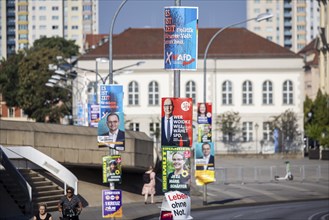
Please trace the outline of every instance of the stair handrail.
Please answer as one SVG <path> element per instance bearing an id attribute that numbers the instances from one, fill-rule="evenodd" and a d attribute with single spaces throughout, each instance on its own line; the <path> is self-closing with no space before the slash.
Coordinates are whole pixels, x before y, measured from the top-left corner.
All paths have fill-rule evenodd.
<path id="1" fill-rule="evenodd" d="M 30 214 L 33 212 L 32 195 L 32 188 L 26 180 L 19 171 L 15 167 L 7 156 L 3 147 L 0 144 L 0 163 L 10 175 L 13 175 L 18 184 L 22 190 L 24 194 L 25 197 L 28 198 L 28 202 L 27 200 L 25 206 L 25 211 Z"/>
<path id="2" fill-rule="evenodd" d="M 78 180 L 77 178 L 72 172 L 55 160 L 47 155 L 30 146 L 11 146 L 7 147 L 4 147 L 13 154 L 17 156 L 17 155 L 28 160 L 46 170 L 55 176 L 64 183 L 64 192 L 66 192 L 67 185 L 68 185 L 74 188 L 74 192 L 77 196 L 78 192 Z"/>

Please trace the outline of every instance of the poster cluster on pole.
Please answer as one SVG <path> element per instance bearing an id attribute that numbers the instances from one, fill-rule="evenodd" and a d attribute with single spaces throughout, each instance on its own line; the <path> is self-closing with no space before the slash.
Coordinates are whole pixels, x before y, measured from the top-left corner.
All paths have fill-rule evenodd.
<path id="1" fill-rule="evenodd" d="M 198 103 L 197 121 L 198 123 L 198 141 L 195 147 L 195 177 L 197 185 L 202 185 L 210 183 L 215 181 L 215 153 L 214 144 L 212 141 L 212 103 Z"/>

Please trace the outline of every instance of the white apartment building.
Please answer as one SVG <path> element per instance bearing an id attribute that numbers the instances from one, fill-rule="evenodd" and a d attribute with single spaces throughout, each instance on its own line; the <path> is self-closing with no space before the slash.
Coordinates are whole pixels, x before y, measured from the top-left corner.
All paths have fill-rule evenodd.
<path id="1" fill-rule="evenodd" d="M 15 0 L 2 0 L 0 3 L 1 15 L 0 13 L 1 25 L 1 42 L 0 55 L 5 58 L 12 53 L 20 49 L 27 48 L 33 45 L 34 41 L 42 37 L 49 37 L 58 36 L 70 40 L 75 40 L 76 44 L 80 46 L 80 52 L 83 52 L 83 46 L 86 34 L 98 34 L 99 30 L 98 13 L 99 8 L 98 4 L 98 0 Z"/>
<path id="2" fill-rule="evenodd" d="M 315 38 L 317 37 L 319 24 L 319 5 L 317 0 L 246 0 L 247 8 L 247 19 L 255 17 L 260 13 L 268 12 L 273 14 L 273 18 L 266 21 L 258 23 L 252 22 L 247 23 L 247 29 L 284 47 L 288 48 L 297 53 L 299 51 Z"/>
<path id="3" fill-rule="evenodd" d="M 301 134 L 303 133 L 303 112 L 304 90 L 303 59 L 294 53 L 245 29 L 239 28 L 232 28 L 224 31 L 219 38 L 214 41 L 207 56 L 207 79 L 206 83 L 207 97 L 207 102 L 212 102 L 213 108 L 213 136 L 212 140 L 215 144 L 216 153 L 236 152 L 241 153 L 269 153 L 273 147 L 272 136 L 268 121 L 289 109 L 295 112 L 298 117 L 298 124 Z M 126 125 L 126 129 L 132 129 L 144 132 L 152 137 L 155 129 L 161 127 L 161 97 L 174 97 L 174 72 L 164 70 L 163 45 L 163 29 L 129 29 L 113 38 L 113 69 L 115 70 L 142 61 L 146 62 L 142 65 L 128 68 L 128 73 L 123 72 L 114 74 L 114 82 L 123 85 L 124 93 L 124 109 Z M 199 29 L 199 57 L 197 71 L 181 71 L 180 78 L 180 97 L 192 97 L 194 104 L 194 122 L 196 118 L 196 103 L 203 102 L 204 77 L 203 70 L 203 54 L 207 43 L 218 29 Z M 224 136 L 220 131 L 220 123 L 218 116 L 228 111 L 240 112 L 241 120 L 241 142 L 233 146 L 224 141 Z M 97 66 L 97 71 L 104 78 L 108 75 L 109 63 L 100 62 L 96 63 L 97 58 L 108 57 L 108 42 L 79 57 L 77 66 L 95 71 Z M 80 95 L 75 95 L 75 102 L 83 105 L 86 116 L 87 114 L 88 95 L 87 90 L 88 85 L 95 81 L 96 74 L 92 72 L 77 70 L 79 75 L 76 79 L 75 86 L 80 91 Z M 78 115 L 74 113 L 74 118 Z"/>

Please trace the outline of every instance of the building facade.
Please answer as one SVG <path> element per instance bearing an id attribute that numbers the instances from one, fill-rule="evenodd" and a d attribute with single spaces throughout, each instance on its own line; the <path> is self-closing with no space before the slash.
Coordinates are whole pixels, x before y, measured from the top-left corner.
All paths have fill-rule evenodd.
<path id="1" fill-rule="evenodd" d="M 42 37 L 51 37 L 55 36 L 62 37 L 69 40 L 75 40 L 76 44 L 80 46 L 80 52 L 83 52 L 83 45 L 87 34 L 98 34 L 99 30 L 98 13 L 98 0 L 85 0 L 81 1 L 67 0 L 54 0 L 50 1 L 38 0 L 4 0 L 0 2 L 1 14 L 1 42 L 0 46 L 1 56 L 5 58 L 16 51 L 22 49 L 27 48 L 33 45 L 34 41 Z"/>
<path id="2" fill-rule="evenodd" d="M 303 61 L 302 57 L 245 29 L 237 28 L 225 30 L 219 39 L 214 41 L 208 53 L 207 64 L 207 79 L 206 83 L 207 95 L 206 99 L 213 104 L 213 141 L 216 147 L 216 153 L 238 152 L 243 153 L 268 153 L 273 143 L 272 139 L 273 135 L 268 123 L 273 116 L 277 116 L 289 109 L 297 114 L 299 131 L 303 134 L 303 112 L 304 88 Z M 161 97 L 174 97 L 174 72 L 164 70 L 163 46 L 163 29 L 129 29 L 113 38 L 113 69 L 116 70 L 140 61 L 146 61 L 143 65 L 128 68 L 129 72 L 114 72 L 114 82 L 123 85 L 124 93 L 124 109 L 126 125 L 126 129 L 132 129 L 142 131 L 154 138 L 155 130 L 161 126 Z M 194 109 L 194 121 L 196 117 L 196 103 L 203 102 L 203 54 L 208 41 L 218 29 L 199 29 L 199 58 L 197 71 L 182 71 L 180 75 L 180 97 L 193 97 Z M 227 143 L 220 129 L 221 123 L 218 116 L 231 111 L 238 112 L 241 117 L 241 137 L 238 144 Z M 95 70 L 97 64 L 97 72 L 104 78 L 108 75 L 109 63 L 96 63 L 96 59 L 102 57 L 108 57 L 108 42 L 79 58 L 77 65 L 80 68 Z M 87 116 L 88 91 L 86 86 L 96 79 L 96 74 L 91 72 L 77 70 L 79 75 L 76 79 L 81 81 L 76 86 L 84 84 L 86 89 L 82 93 L 81 101 Z M 159 136 L 154 140 L 159 144 Z"/>
<path id="3" fill-rule="evenodd" d="M 255 23 L 257 22 L 251 22 L 247 23 L 247 29 L 297 53 L 317 36 L 319 24 L 319 3 L 315 0 L 246 0 L 247 8 L 247 19 L 252 18 L 257 16 L 258 14 L 268 12 L 273 14 L 274 17 L 265 22 Z"/>

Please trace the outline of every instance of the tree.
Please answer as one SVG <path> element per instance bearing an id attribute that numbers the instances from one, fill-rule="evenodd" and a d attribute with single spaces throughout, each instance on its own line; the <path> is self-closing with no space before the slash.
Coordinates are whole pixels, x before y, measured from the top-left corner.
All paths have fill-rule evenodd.
<path id="1" fill-rule="evenodd" d="M 14 104 L 23 109 L 25 114 L 39 122 L 46 122 L 59 123 L 60 118 L 71 113 L 71 95 L 69 91 L 71 89 L 53 88 L 46 87 L 45 84 L 54 72 L 48 70 L 48 64 L 57 64 L 56 56 L 61 56 L 65 58 L 78 54 L 78 46 L 74 45 L 74 41 L 66 41 L 65 39 L 56 37 L 51 38 L 42 38 L 35 41 L 33 47 L 23 52 L 25 54 L 16 59 L 10 57 L 5 63 L 8 67 L 3 75 L 2 71 L 1 74 L 0 88 L 5 94 L 10 93 L 14 94 L 12 97 L 8 96 L 5 97 L 6 102 L 12 105 Z M 15 83 L 4 82 L 11 77 L 15 79 Z M 13 74 L 11 68 L 15 70 Z"/>
<path id="2" fill-rule="evenodd" d="M 223 141 L 229 148 L 231 144 L 236 149 L 239 142 L 240 144 L 240 138 L 238 134 L 241 132 L 240 127 L 240 120 L 241 118 L 238 112 L 229 111 L 219 115 L 219 119 L 217 123 L 218 124 L 220 125 L 220 129 L 223 135 Z"/>
<path id="3" fill-rule="evenodd" d="M 323 94 L 320 89 L 317 94 L 316 98 L 313 102 L 306 99 L 304 103 L 304 106 L 306 117 L 304 128 L 306 134 L 311 140 L 315 141 L 316 148 L 320 145 L 326 148 L 329 148 L 329 98 L 328 94 Z M 308 117 L 308 113 L 312 113 L 309 115 Z"/>
<path id="4" fill-rule="evenodd" d="M 17 90 L 19 82 L 19 78 L 18 67 L 19 62 L 21 61 L 23 57 L 23 53 L 17 53 L 19 54 L 14 54 L 11 56 L 6 60 L 1 60 L 0 65 L 0 92 L 2 95 L 4 100 L 6 100 L 6 105 L 10 107 L 14 107 L 19 106 L 18 102 L 17 101 Z"/>
<path id="5" fill-rule="evenodd" d="M 276 128 L 280 130 L 281 137 L 280 140 L 282 148 L 282 150 L 286 150 L 294 145 L 296 145 L 297 148 L 301 141 L 301 139 L 298 125 L 297 114 L 290 109 L 287 109 L 285 112 L 277 116 L 272 116 L 273 120 L 270 121 L 271 126 L 272 130 L 276 129 Z M 285 146 L 285 149 L 283 149 L 283 146 Z M 296 138 L 300 138 L 300 140 L 298 139 Z"/>

